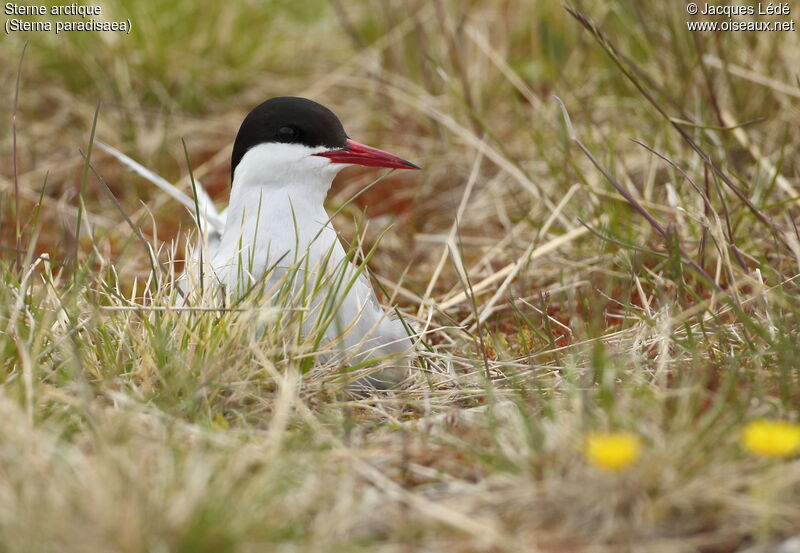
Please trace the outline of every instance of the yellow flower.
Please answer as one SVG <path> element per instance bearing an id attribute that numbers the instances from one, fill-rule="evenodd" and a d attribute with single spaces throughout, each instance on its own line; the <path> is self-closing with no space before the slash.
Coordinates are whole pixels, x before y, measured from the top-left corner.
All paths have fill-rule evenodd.
<path id="1" fill-rule="evenodd" d="M 593 433 L 588 436 L 585 443 L 585 454 L 589 461 L 595 466 L 606 470 L 615 471 L 621 470 L 631 465 L 638 459 L 641 448 L 641 441 L 635 434 L 624 432 L 626 433 Z"/>
<path id="2" fill-rule="evenodd" d="M 788 457 L 797 453 L 800 449 L 800 425 L 780 420 L 762 420 L 751 421 L 745 426 L 742 436 L 742 446 L 753 455 L 764 457 Z"/>

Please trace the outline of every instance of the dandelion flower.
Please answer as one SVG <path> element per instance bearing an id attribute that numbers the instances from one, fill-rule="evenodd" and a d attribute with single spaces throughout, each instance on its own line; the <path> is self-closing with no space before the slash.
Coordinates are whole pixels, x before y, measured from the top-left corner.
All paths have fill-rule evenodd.
<path id="1" fill-rule="evenodd" d="M 800 425 L 780 420 L 762 420 L 751 421 L 745 426 L 742 436 L 742 445 L 747 451 L 756 456 L 780 458 L 792 456 L 800 450 Z"/>
<path id="2" fill-rule="evenodd" d="M 639 437 L 631 433 L 592 433 L 587 438 L 585 444 L 585 455 L 592 464 L 599 468 L 612 471 L 618 471 L 624 469 L 634 463 L 640 455 L 641 445 Z"/>

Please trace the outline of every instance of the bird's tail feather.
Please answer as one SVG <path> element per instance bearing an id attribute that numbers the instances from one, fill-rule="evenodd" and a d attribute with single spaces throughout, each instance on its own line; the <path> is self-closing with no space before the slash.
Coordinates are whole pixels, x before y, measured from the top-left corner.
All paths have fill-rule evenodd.
<path id="1" fill-rule="evenodd" d="M 195 200 L 180 190 L 165 179 L 115 148 L 99 140 L 95 140 L 96 145 L 115 158 L 132 171 L 150 182 L 189 209 L 194 216 L 195 210 Z M 225 213 L 218 211 L 210 197 L 200 182 L 196 180 L 197 206 L 201 215 L 205 220 L 201 222 L 204 227 L 208 227 L 209 234 L 222 234 L 225 224 Z"/>

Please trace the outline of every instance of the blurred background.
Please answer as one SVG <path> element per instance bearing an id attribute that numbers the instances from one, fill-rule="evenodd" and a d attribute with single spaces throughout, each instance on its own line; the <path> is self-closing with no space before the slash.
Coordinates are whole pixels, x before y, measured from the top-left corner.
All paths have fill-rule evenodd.
<path id="1" fill-rule="evenodd" d="M 800 190 L 800 35 L 796 32 L 690 32 L 686 21 L 728 21 L 689 15 L 685 2 L 510 0 L 243 0 L 232 2 L 105 0 L 101 19 L 132 21 L 132 33 L 11 33 L 0 40 L 0 74 L 5 100 L 0 105 L 0 244 L 8 295 L 21 284 L 15 258 L 45 254 L 67 276 L 80 267 L 114 280 L 125 296 L 141 299 L 152 265 L 106 190 L 83 165 L 97 108 L 96 136 L 191 194 L 184 139 L 195 176 L 223 208 L 230 189 L 230 149 L 243 116 L 263 100 L 278 95 L 306 96 L 333 109 L 352 138 L 412 160 L 424 171 L 391 173 L 342 211 L 334 222 L 345 241 L 363 233 L 365 249 L 381 241 L 369 265 L 403 312 L 438 329 L 427 337 L 433 381 L 420 381 L 398 409 L 303 390 L 312 412 L 389 480 L 327 449 L 328 437 L 299 407 L 279 431 L 270 426 L 281 393 L 276 374 L 242 372 L 263 362 L 247 348 L 216 358 L 194 358 L 193 349 L 153 323 L 139 338 L 123 337 L 129 321 L 82 307 L 80 344 L 31 334 L 27 351 L 6 331 L 3 366 L 16 399 L 2 406 L 11 421 L 44 427 L 32 443 L 77 456 L 77 475 L 104 474 L 95 507 L 82 500 L 80 478 L 54 483 L 33 470 L 42 452 L 29 450 L 9 472 L 22 488 L 41 478 L 54 488 L 53 505 L 79 505 L 67 528 L 36 494 L 9 493 L 11 507 L 0 513 L 0 540 L 26 551 L 50 550 L 15 512 L 43 513 L 52 543 L 76 545 L 79 529 L 93 540 L 83 551 L 254 551 L 267 542 L 338 550 L 435 544 L 454 551 L 607 551 L 741 551 L 798 533 L 798 464 L 760 465 L 739 449 L 740 427 L 752 416 L 797 419 L 800 236 L 797 231 Z M 95 146 L 91 163 L 165 263 L 195 229 L 190 212 Z M 582 463 L 581 439 L 591 429 L 631 431 L 642 438 L 645 461 L 629 473 L 608 475 Z M 501 396 L 514 402 L 514 414 L 484 416 L 439 442 L 386 424 L 491 404 Z M 341 172 L 327 201 L 331 212 L 384 173 L 364 167 Z M 203 378 L 175 377 L 184 361 L 199 371 L 220 366 L 210 393 Z M 126 535 L 115 535 L 118 505 L 126 505 L 135 522 Z M 234 525 L 220 507 L 235 501 L 253 508 Z M 128 454 L 146 464 L 145 450 L 159 460 L 152 474 L 122 462 Z M 291 512 L 292 522 L 263 524 L 266 508 Z M 251 476 L 272 495 L 248 496 L 241 483 Z M 295 475 L 286 490 L 269 487 L 283 470 Z M 28 437 L 21 429 L 6 441 L 24 450 Z M 101 304 L 88 284 L 80 301 Z M 214 484 L 216 491 L 204 499 L 192 491 Z M 269 440 L 292 428 L 283 446 Z M 205 445 L 187 446 L 184 430 Z M 193 471 L 195 460 L 207 470 L 205 480 Z M 788 16 L 749 19 L 790 21 L 799 3 Z M 236 461 L 244 442 L 248 464 Z"/>
<path id="2" fill-rule="evenodd" d="M 567 231 L 580 217 L 586 220 L 627 207 L 608 197 L 612 190 L 570 142 L 556 96 L 561 98 L 581 140 L 623 180 L 643 189 L 648 199 L 661 201 L 670 189 L 657 174 L 669 166 L 652 167 L 652 156 L 631 138 L 661 150 L 686 169 L 697 167 L 698 157 L 622 73 L 591 35 L 557 2 L 491 1 L 448 2 L 312 1 L 299 3 L 274 1 L 207 5 L 179 1 L 167 8 L 150 2 L 102 2 L 102 19 L 132 21 L 133 33 L 17 33 L 3 38 L 2 71 L 9 101 L 3 103 L 4 120 L 11 120 L 14 89 L 23 43 L 30 41 L 22 68 L 16 117 L 17 161 L 23 215 L 32 213 L 43 190 L 42 229 L 36 248 L 54 256 L 74 248 L 77 200 L 95 107 L 100 103 L 97 136 L 188 191 L 187 167 L 180 139 L 185 139 L 198 178 L 222 206 L 230 188 L 229 151 L 242 117 L 264 99 L 278 95 L 308 96 L 330 107 L 341 117 L 350 136 L 401 154 L 426 167 L 422 174 L 394 174 L 359 199 L 338 224 L 345 229 L 363 213 L 378 222 L 371 231 L 396 223 L 375 263 L 395 275 L 425 259 L 437 234 L 450 227 L 471 171 L 477 171 L 475 192 L 459 223 L 466 255 L 473 263 L 505 236 L 502 249 L 490 261 L 501 264 L 518 258 L 573 184 L 581 184 L 554 223 L 553 232 Z M 685 5 L 645 6 L 624 2 L 575 4 L 615 43 L 637 79 L 674 120 L 688 120 L 687 130 L 707 142 L 704 146 L 741 179 L 774 179 L 768 170 L 778 163 L 752 165 L 752 157 L 779 152 L 781 175 L 796 176 L 796 75 L 796 33 L 689 33 Z M 158 241 L 171 241 L 193 225 L 188 213 L 148 183 L 98 151 L 94 163 L 124 207 L 140 223 L 146 206 L 158 228 L 143 223 L 144 232 Z M 129 233 L 100 185 L 91 177 L 85 190 L 86 216 L 96 230 L 107 235 L 110 256 Z M 331 205 L 340 204 L 379 174 L 351 168 L 338 179 Z M 13 180 L 11 164 L 3 164 L 3 242 L 13 241 L 10 184 Z M 642 240 L 640 220 L 625 216 L 613 230 L 634 241 Z M 4 132 L 1 145 L 10 157 L 12 136 Z M 604 244 L 587 234 L 583 239 L 593 251 Z M 715 128 L 743 125 L 737 132 L 711 132 Z M 473 166 L 482 142 L 486 146 L 479 166 Z M 508 234 L 521 222 L 528 226 L 522 233 Z M 578 247 L 574 262 L 589 254 Z M 679 194 L 686 183 L 675 182 L 672 189 Z M 144 257 L 136 270 L 150 271 Z"/>

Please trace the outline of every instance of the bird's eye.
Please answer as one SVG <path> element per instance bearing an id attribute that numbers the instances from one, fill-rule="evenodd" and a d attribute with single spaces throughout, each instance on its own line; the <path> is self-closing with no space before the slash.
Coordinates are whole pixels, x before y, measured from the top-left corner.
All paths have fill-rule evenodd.
<path id="1" fill-rule="evenodd" d="M 285 142 L 293 142 L 297 140 L 299 136 L 299 132 L 298 129 L 292 126 L 283 126 L 278 131 L 278 136 L 280 141 Z"/>

